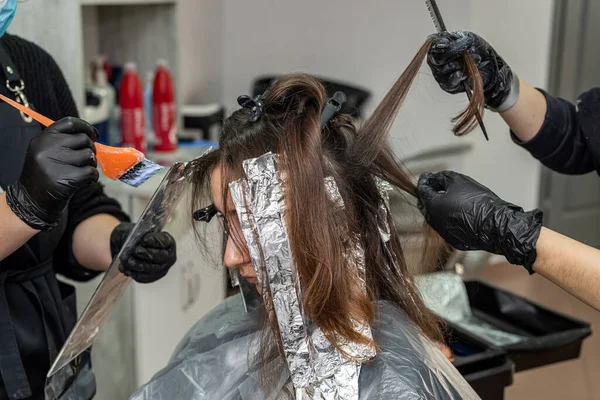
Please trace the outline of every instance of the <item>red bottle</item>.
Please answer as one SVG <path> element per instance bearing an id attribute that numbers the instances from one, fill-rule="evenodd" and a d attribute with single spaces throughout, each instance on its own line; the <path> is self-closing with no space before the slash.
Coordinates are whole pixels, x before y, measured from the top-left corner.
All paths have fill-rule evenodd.
<path id="1" fill-rule="evenodd" d="M 176 118 L 175 97 L 173 81 L 170 73 L 168 69 L 166 61 L 160 60 L 158 65 L 153 84 L 152 103 L 152 112 L 153 126 L 156 142 L 153 150 L 161 152 L 170 152 L 177 150 L 177 129 Z"/>
<path id="2" fill-rule="evenodd" d="M 145 127 L 144 120 L 143 93 L 142 85 L 136 71 L 136 64 L 128 62 L 125 66 L 125 73 L 122 79 L 119 92 L 119 100 L 121 111 L 121 123 L 122 147 L 132 147 L 146 153 Z"/>

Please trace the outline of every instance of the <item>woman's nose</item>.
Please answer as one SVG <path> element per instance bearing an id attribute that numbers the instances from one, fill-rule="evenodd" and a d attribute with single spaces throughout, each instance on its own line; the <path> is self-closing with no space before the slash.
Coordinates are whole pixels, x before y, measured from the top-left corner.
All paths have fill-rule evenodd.
<path id="1" fill-rule="evenodd" d="M 244 251 L 238 247 L 238 246 L 231 236 L 228 237 L 224 256 L 224 265 L 229 268 L 235 268 L 249 262 L 249 257 L 245 256 L 246 251 Z"/>

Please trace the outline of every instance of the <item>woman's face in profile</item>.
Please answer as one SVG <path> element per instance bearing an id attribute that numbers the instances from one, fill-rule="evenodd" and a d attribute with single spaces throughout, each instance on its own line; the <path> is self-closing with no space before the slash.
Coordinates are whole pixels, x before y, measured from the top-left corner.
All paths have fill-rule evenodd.
<path id="1" fill-rule="evenodd" d="M 228 229 L 227 241 L 223 261 L 225 266 L 229 268 L 239 268 L 240 275 L 252 284 L 257 285 L 256 273 L 251 260 L 241 228 L 234 204 L 230 196 L 225 200 L 222 195 L 221 168 L 216 167 L 211 176 L 211 192 L 214 204 L 218 211 L 224 216 L 227 223 L 227 231 Z M 224 201 L 227 201 L 227 215 L 224 215 Z"/>

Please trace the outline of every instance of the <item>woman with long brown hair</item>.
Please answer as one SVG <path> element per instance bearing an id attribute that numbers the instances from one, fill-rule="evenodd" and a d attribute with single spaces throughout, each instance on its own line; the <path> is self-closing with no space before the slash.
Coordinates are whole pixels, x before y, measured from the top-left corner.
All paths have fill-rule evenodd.
<path id="1" fill-rule="evenodd" d="M 393 188 L 413 197 L 417 191 L 410 175 L 395 158 L 387 142 L 388 132 L 428 50 L 426 44 L 363 126 L 358 130 L 347 115 L 333 115 L 343 96 L 327 99 L 323 85 L 310 75 L 290 75 L 277 80 L 264 95 L 254 99 L 242 96 L 237 100 L 242 107 L 225 121 L 218 148 L 193 162 L 193 209 L 196 220 L 209 221 L 217 215 L 225 232 L 224 265 L 239 272 L 242 283 L 253 285 L 262 298 L 261 306 L 244 314 L 242 295 L 230 297 L 197 324 L 180 344 L 170 365 L 133 396 L 137 399 L 196 399 L 302 398 L 371 399 L 478 398 L 434 343 L 443 341 L 442 324 L 425 306 L 410 277 L 385 192 Z M 428 229 L 424 262 L 434 266 L 441 239 Z M 214 203 L 205 208 L 207 196 Z"/>

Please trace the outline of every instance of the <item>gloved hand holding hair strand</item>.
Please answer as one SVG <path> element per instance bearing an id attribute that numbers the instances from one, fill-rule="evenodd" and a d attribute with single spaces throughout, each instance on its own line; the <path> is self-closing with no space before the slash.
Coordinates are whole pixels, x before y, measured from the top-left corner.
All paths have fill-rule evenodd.
<path id="1" fill-rule="evenodd" d="M 482 250 L 496 254 L 504 255 L 510 263 L 523 266 L 532 274 L 532 267 L 537 257 L 536 245 L 542 226 L 542 211 L 537 209 L 526 213 L 522 208 L 501 199 L 489 189 L 467 176 L 451 171 L 445 171 L 436 174 L 426 173 L 421 175 L 418 184 L 419 208 L 429 225 L 437 231 L 443 239 L 458 250 Z"/>

